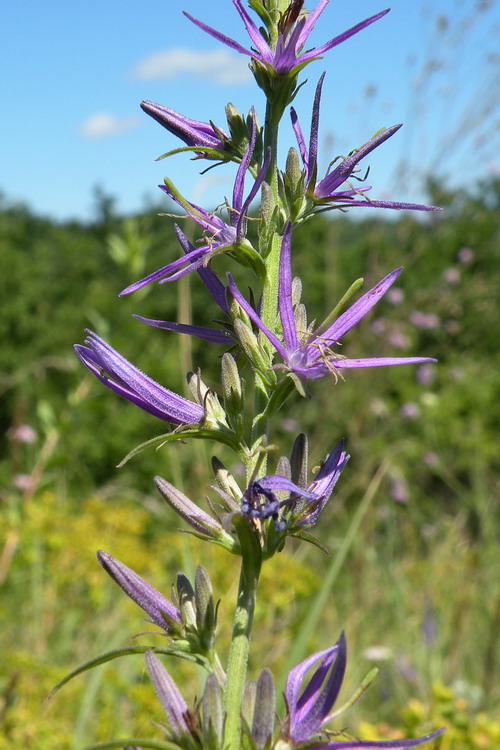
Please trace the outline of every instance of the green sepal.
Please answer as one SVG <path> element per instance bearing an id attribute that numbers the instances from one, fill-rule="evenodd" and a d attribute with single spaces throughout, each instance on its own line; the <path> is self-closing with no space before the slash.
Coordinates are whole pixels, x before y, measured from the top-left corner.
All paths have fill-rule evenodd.
<path id="1" fill-rule="evenodd" d="M 251 9 L 258 15 L 265 25 L 268 32 L 275 24 L 272 17 L 267 10 L 263 3 L 259 0 L 248 0 L 248 4 Z"/>
<path id="2" fill-rule="evenodd" d="M 379 671 L 378 668 L 373 668 L 363 679 L 356 689 L 351 698 L 330 715 L 331 720 L 332 719 L 342 713 L 353 705 L 358 702 L 368 688 L 377 676 Z"/>
<path id="3" fill-rule="evenodd" d="M 198 566 L 195 577 L 195 595 L 196 611 L 197 629 L 201 644 L 207 652 L 211 652 L 214 644 L 216 624 L 217 619 L 211 583 L 207 572 L 202 566 Z"/>
<path id="4" fill-rule="evenodd" d="M 281 408 L 293 391 L 294 385 L 291 379 L 285 376 L 278 384 L 273 391 L 263 412 L 262 416 L 267 419 L 274 415 Z"/>
<path id="5" fill-rule="evenodd" d="M 306 378 L 300 377 L 297 373 L 293 372 L 288 372 L 287 376 L 293 383 L 296 389 L 301 396 L 310 400 L 311 396 L 307 386 L 307 382 Z"/>
<path id="6" fill-rule="evenodd" d="M 311 534 L 305 531 L 300 531 L 296 533 L 292 531 L 288 531 L 288 535 L 309 543 L 315 546 L 327 555 L 329 556 L 330 554 L 329 550 L 315 537 Z"/>
<path id="7" fill-rule="evenodd" d="M 190 151 L 199 154 L 203 153 L 207 158 L 224 162 L 232 161 L 238 163 L 241 159 L 234 155 L 233 155 L 226 151 L 209 147 L 197 146 L 185 146 L 170 150 L 156 158 L 155 161 L 159 161 L 176 154 Z"/>
<path id="8" fill-rule="evenodd" d="M 212 459 L 212 468 L 216 482 L 219 488 L 230 497 L 228 498 L 235 504 L 225 507 L 230 512 L 235 510 L 239 510 L 239 503 L 241 499 L 242 492 L 238 484 L 222 462 L 215 456 Z"/>
<path id="9" fill-rule="evenodd" d="M 317 328 L 315 334 L 316 336 L 320 336 L 332 323 L 336 319 L 351 297 L 361 288 L 364 283 L 364 278 L 361 277 L 354 281 L 337 304 L 321 324 Z"/>
<path id="10" fill-rule="evenodd" d="M 210 671 L 211 667 L 208 661 L 205 657 L 175 648 L 159 648 L 155 646 L 148 645 L 144 646 L 126 647 L 109 651 L 84 663 L 73 670 L 57 683 L 46 699 L 50 701 L 53 697 L 61 688 L 75 677 L 95 667 L 126 655 L 142 654 L 150 650 L 166 655 L 179 657 L 197 664 Z"/>
<path id="11" fill-rule="evenodd" d="M 266 266 L 261 256 L 247 240 L 233 245 L 229 249 L 225 249 L 225 252 L 229 253 L 231 257 L 243 266 L 251 269 L 255 274 L 257 278 L 261 281 L 265 278 L 266 270 Z M 211 257 L 216 255 L 221 251 L 217 250 L 211 253 Z"/>
<path id="12" fill-rule="evenodd" d="M 274 388 L 276 381 L 276 375 L 274 371 L 270 369 L 271 365 L 271 360 L 267 353 L 261 345 L 259 340 L 249 325 L 245 324 L 241 319 L 237 318 L 234 321 L 234 330 L 238 338 L 241 348 L 254 368 L 258 373 L 262 381 L 266 388 Z"/>
<path id="13" fill-rule="evenodd" d="M 203 733 L 209 745 L 220 747 L 222 742 L 224 719 L 224 715 L 220 685 L 214 673 L 207 676 L 201 702 L 201 717 Z"/>
<path id="14" fill-rule="evenodd" d="M 188 534 L 202 541 L 212 543 L 224 549 L 234 555 L 241 556 L 242 553 L 237 541 L 235 540 L 233 545 L 229 546 L 228 544 L 221 540 L 204 535 L 191 529 L 186 529 L 182 528 L 178 529 L 179 533 Z"/>

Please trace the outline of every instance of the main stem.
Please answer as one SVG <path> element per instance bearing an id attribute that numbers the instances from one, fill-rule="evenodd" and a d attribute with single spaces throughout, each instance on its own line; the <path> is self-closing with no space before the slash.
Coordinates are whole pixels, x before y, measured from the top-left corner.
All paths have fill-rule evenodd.
<path id="1" fill-rule="evenodd" d="M 262 292 L 261 315 L 263 321 L 271 330 L 275 329 L 277 306 L 279 273 L 280 235 L 275 231 L 272 238 L 270 251 L 266 258 L 266 276 L 264 280 Z M 270 148 L 271 158 L 266 178 L 271 190 L 274 206 L 279 206 L 277 162 L 278 141 L 279 123 L 283 112 L 281 107 L 277 108 L 272 99 L 268 99 L 266 106 L 264 137 L 264 143 L 265 153 Z"/>
<path id="2" fill-rule="evenodd" d="M 238 534 L 242 548 L 242 562 L 238 593 L 237 604 L 234 617 L 232 639 L 228 662 L 226 683 L 224 695 L 224 706 L 226 714 L 226 720 L 224 732 L 224 747 L 228 750 L 240 750 L 241 722 L 241 707 L 246 678 L 251 633 L 261 562 L 260 544 L 253 528 L 247 518 L 242 518 L 237 521 Z"/>

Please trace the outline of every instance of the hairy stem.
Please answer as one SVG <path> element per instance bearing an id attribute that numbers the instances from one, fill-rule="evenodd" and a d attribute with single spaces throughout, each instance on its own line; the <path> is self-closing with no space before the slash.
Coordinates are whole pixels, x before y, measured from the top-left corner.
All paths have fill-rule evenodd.
<path id="1" fill-rule="evenodd" d="M 242 561 L 237 602 L 233 624 L 233 631 L 228 663 L 226 683 L 224 694 L 224 705 L 226 713 L 226 720 L 224 734 L 224 747 L 228 750 L 240 750 L 241 722 L 241 706 L 246 677 L 252 625 L 262 558 L 259 541 L 253 527 L 246 518 L 240 517 L 235 522 L 242 549 Z"/>

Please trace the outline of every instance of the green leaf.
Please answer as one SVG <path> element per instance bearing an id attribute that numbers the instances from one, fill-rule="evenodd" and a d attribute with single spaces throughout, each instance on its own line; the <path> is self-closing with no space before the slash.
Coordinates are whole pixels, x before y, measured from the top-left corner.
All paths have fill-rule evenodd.
<path id="1" fill-rule="evenodd" d="M 115 748 L 121 750 L 125 747 L 130 746 L 136 746 L 142 748 L 150 748 L 153 750 L 179 750 L 179 745 L 175 743 L 166 741 L 161 741 L 144 738 L 125 738 L 125 739 L 109 741 L 92 745 L 85 748 L 82 750 L 105 750 Z"/>
<path id="2" fill-rule="evenodd" d="M 159 448 L 165 443 L 188 438 L 211 440 L 227 445 L 237 452 L 240 446 L 236 436 L 231 431 L 215 430 L 196 426 L 177 429 L 170 433 L 162 434 L 142 443 L 134 448 L 117 464 L 117 468 L 121 468 L 132 458 L 145 449 L 155 446 Z"/>
<path id="3" fill-rule="evenodd" d="M 305 531 L 301 531 L 296 533 L 290 533 L 289 535 L 312 544 L 318 548 L 322 551 L 327 555 L 331 555 L 330 554 L 329 550 L 317 539 L 311 534 Z"/>
<path id="4" fill-rule="evenodd" d="M 207 668 L 207 662 L 203 657 L 188 652 L 184 652 L 178 649 L 160 648 L 149 645 L 144 646 L 128 647 L 112 650 L 100 655 L 81 665 L 68 674 L 60 681 L 54 687 L 47 698 L 48 701 L 52 699 L 56 692 L 72 679 L 77 676 L 95 667 L 113 660 L 122 656 L 137 654 L 142 654 L 149 650 L 166 655 L 176 656 L 198 664 Z"/>

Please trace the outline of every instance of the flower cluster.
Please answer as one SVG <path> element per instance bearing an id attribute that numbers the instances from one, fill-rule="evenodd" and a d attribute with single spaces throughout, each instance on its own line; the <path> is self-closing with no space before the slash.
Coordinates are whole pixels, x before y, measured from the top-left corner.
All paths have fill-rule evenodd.
<path id="1" fill-rule="evenodd" d="M 400 125 L 381 130 L 360 147 L 333 161 L 324 178 L 318 178 L 318 127 L 324 74 L 320 77 L 314 99 L 308 146 L 294 108 L 290 113 L 299 151 L 290 148 L 285 171 L 278 169 L 278 137 L 280 121 L 299 88 L 298 76 L 304 67 L 388 14 L 385 9 L 317 47 L 307 47 L 308 39 L 329 0 L 321 0 L 312 11 L 305 10 L 303 0 L 247 0 L 259 20 L 256 24 L 242 0 L 232 0 L 250 39 L 248 48 L 185 12 L 188 19 L 219 42 L 250 58 L 250 69 L 266 97 L 266 114 L 262 128 L 253 107 L 245 118 L 231 105 L 226 106 L 227 132 L 211 122 L 193 119 L 152 101 L 142 102 L 142 109 L 183 144 L 164 155 L 188 151 L 196 161 L 232 162 L 235 172 L 232 196 L 222 215 L 191 203 L 167 177 L 159 188 L 197 225 L 200 238 L 192 243 L 177 225 L 175 229 L 181 255 L 122 290 L 124 296 L 155 282 L 172 282 L 196 270 L 220 319 L 215 327 L 135 316 L 142 323 L 171 332 L 189 335 L 226 349 L 220 358 L 221 374 L 219 393 L 202 381 L 200 372 L 187 374 L 191 398 L 180 395 L 152 380 L 93 331 L 75 350 L 82 363 L 107 388 L 173 428 L 148 444 L 200 438 L 222 446 L 245 468 L 245 478 L 239 483 L 216 454 L 211 460 L 215 479 L 206 510 L 163 477 L 154 478 L 157 491 L 198 540 L 215 544 L 242 564 L 228 660 L 225 668 L 217 650 L 217 609 L 208 572 L 199 565 L 193 581 L 180 572 L 168 599 L 132 569 L 105 551 L 98 552 L 98 561 L 113 580 L 141 608 L 155 628 L 162 641 L 109 653 L 93 661 L 93 665 L 127 653 L 145 653 L 147 671 L 168 720 L 160 725 L 164 740 L 122 740 L 129 750 L 145 747 L 215 750 L 362 750 L 370 748 L 401 750 L 421 744 L 439 735 L 441 730 L 413 739 L 374 742 L 358 740 L 332 729 L 333 722 L 367 687 L 364 683 L 352 699 L 335 711 L 348 660 L 344 633 L 334 644 L 303 659 L 288 673 L 281 719 L 277 721 L 276 692 L 271 671 L 265 666 L 255 681 L 246 679 L 253 619 L 261 566 L 284 547 L 289 537 L 323 546 L 311 533 L 319 523 L 350 457 L 340 436 L 331 441 L 332 447 L 311 477 L 308 464 L 309 446 L 305 433 L 297 435 L 287 456 L 280 457 L 269 470 L 276 447 L 271 439 L 274 414 L 297 394 L 312 399 L 316 380 L 329 375 L 334 385 L 348 369 L 433 363 L 432 357 L 352 356 L 339 350 L 347 334 L 374 308 L 403 270 L 397 267 L 347 307 L 362 280 L 357 280 L 320 325 L 311 322 L 301 296 L 301 281 L 292 274 L 294 227 L 318 212 L 335 208 L 370 207 L 424 211 L 437 211 L 434 206 L 370 199 L 368 186 L 354 187 L 360 161 L 398 132 Z M 200 700 L 190 707 L 160 659 L 161 655 L 183 658 L 206 669 L 207 676 Z M 232 271 L 222 281 L 216 270 L 221 253 L 230 262 L 252 269 L 259 289 L 243 295 Z M 256 214 L 257 232 L 248 231 L 252 202 L 261 196 Z"/>

